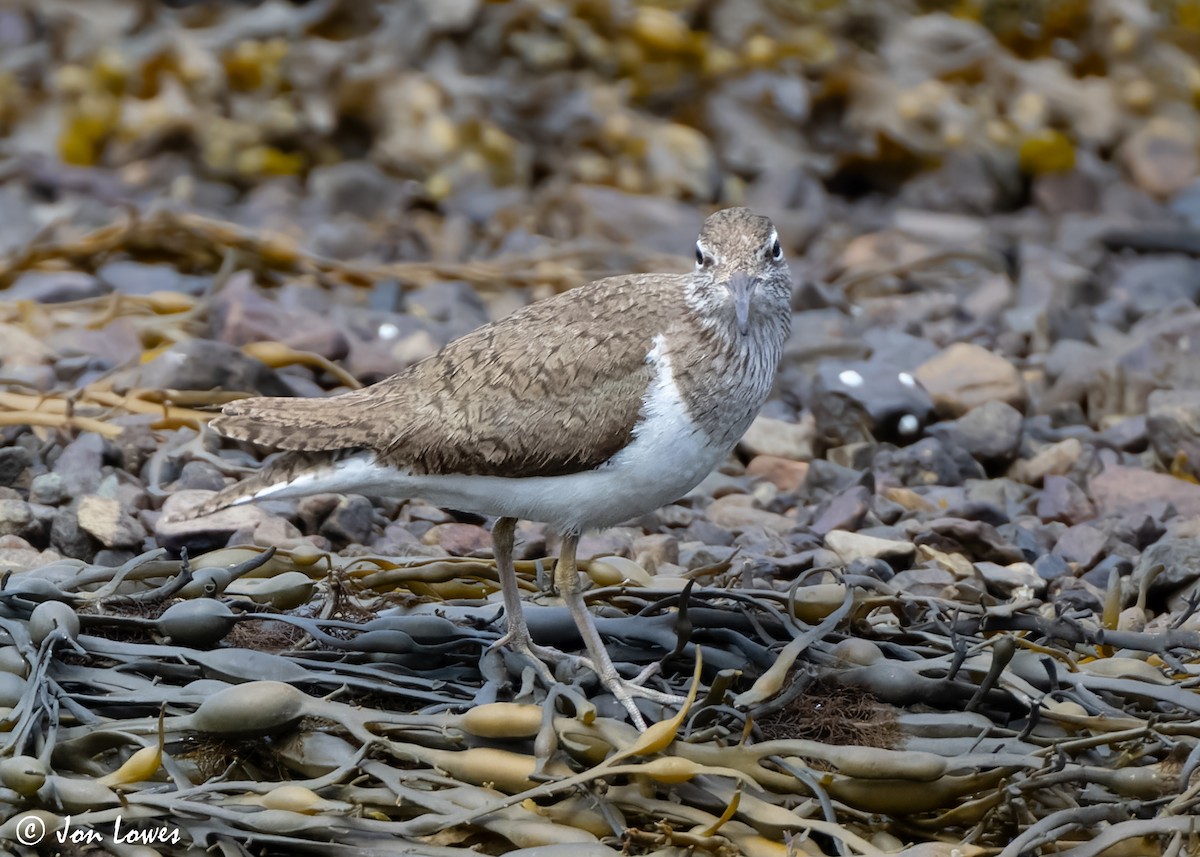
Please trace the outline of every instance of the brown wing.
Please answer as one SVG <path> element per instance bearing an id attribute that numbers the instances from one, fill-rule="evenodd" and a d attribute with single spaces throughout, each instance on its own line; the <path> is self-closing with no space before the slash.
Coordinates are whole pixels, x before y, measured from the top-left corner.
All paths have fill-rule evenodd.
<path id="1" fill-rule="evenodd" d="M 556 475 L 587 469 L 605 461 L 630 441 L 653 370 L 645 360 L 671 306 L 679 306 L 667 296 L 682 285 L 670 275 L 615 277 L 585 286 L 531 306 L 455 341 L 433 357 L 371 387 L 327 399 L 249 399 L 230 404 L 212 425 L 218 432 L 234 438 L 291 450 L 307 451 L 361 448 L 376 450 L 385 462 L 419 472 L 515 476 Z"/>

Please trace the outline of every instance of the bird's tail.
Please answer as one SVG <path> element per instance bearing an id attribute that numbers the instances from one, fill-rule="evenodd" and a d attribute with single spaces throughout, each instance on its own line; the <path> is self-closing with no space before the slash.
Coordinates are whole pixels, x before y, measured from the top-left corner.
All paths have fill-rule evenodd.
<path id="1" fill-rule="evenodd" d="M 197 518 L 212 514 L 228 507 L 263 499 L 285 499 L 319 493 L 346 493 L 355 491 L 355 474 L 374 459 L 368 453 L 351 451 L 318 452 L 314 453 L 288 451 L 277 456 L 252 475 L 219 491 L 201 502 L 177 513 L 178 517 Z"/>
<path id="2" fill-rule="evenodd" d="M 209 426 L 223 436 L 272 448 L 302 452 L 322 452 L 370 446 L 372 438 L 366 435 L 359 417 L 366 406 L 362 390 L 327 398 L 260 397 L 238 400 L 225 405 L 221 415 L 210 421 Z"/>

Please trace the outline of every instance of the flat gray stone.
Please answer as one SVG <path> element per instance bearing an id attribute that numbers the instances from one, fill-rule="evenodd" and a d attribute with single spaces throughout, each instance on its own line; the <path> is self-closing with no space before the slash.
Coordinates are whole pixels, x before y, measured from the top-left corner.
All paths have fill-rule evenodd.
<path id="1" fill-rule="evenodd" d="M 883 559 L 896 558 L 901 559 L 912 558 L 917 550 L 911 542 L 879 538 L 840 530 L 835 530 L 826 534 L 825 539 L 826 545 L 837 554 L 847 564 L 857 559 L 870 558 L 879 558 Z"/>

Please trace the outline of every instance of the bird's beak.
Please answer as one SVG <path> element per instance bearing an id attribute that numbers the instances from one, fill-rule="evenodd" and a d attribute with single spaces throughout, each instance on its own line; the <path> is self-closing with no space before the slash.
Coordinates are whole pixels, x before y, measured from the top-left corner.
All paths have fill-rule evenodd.
<path id="1" fill-rule="evenodd" d="M 736 320 L 739 332 L 743 335 L 747 335 L 749 331 L 749 315 L 751 298 L 757 284 L 756 280 L 744 272 L 738 270 L 729 279 L 728 288 L 733 300 Z"/>

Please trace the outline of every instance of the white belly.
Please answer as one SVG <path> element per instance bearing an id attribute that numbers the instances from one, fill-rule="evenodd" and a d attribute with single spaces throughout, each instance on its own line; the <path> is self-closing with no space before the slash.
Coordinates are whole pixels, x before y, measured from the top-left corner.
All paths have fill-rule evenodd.
<path id="1" fill-rule="evenodd" d="M 659 370 L 645 397 L 641 419 L 630 444 L 595 470 L 557 476 L 516 478 L 468 475 L 422 475 L 379 466 L 368 453 L 343 460 L 330 469 L 301 476 L 292 481 L 262 490 L 254 498 L 298 496 L 321 492 L 352 493 L 403 498 L 422 498 L 438 506 L 485 515 L 505 516 L 547 523 L 564 532 L 606 527 L 653 510 L 682 497 L 725 459 L 730 447 L 717 444 L 694 424 L 676 387 L 669 359 L 660 337 L 648 357 Z"/>
<path id="2" fill-rule="evenodd" d="M 683 432 L 671 439 L 664 437 L 636 441 L 600 468 L 568 475 L 517 479 L 494 476 L 417 476 L 396 474 L 390 494 L 421 497 L 438 506 L 489 515 L 506 516 L 544 522 L 564 531 L 607 527 L 651 511 L 682 497 L 723 460 L 728 451 L 711 446 L 703 432 Z"/>

